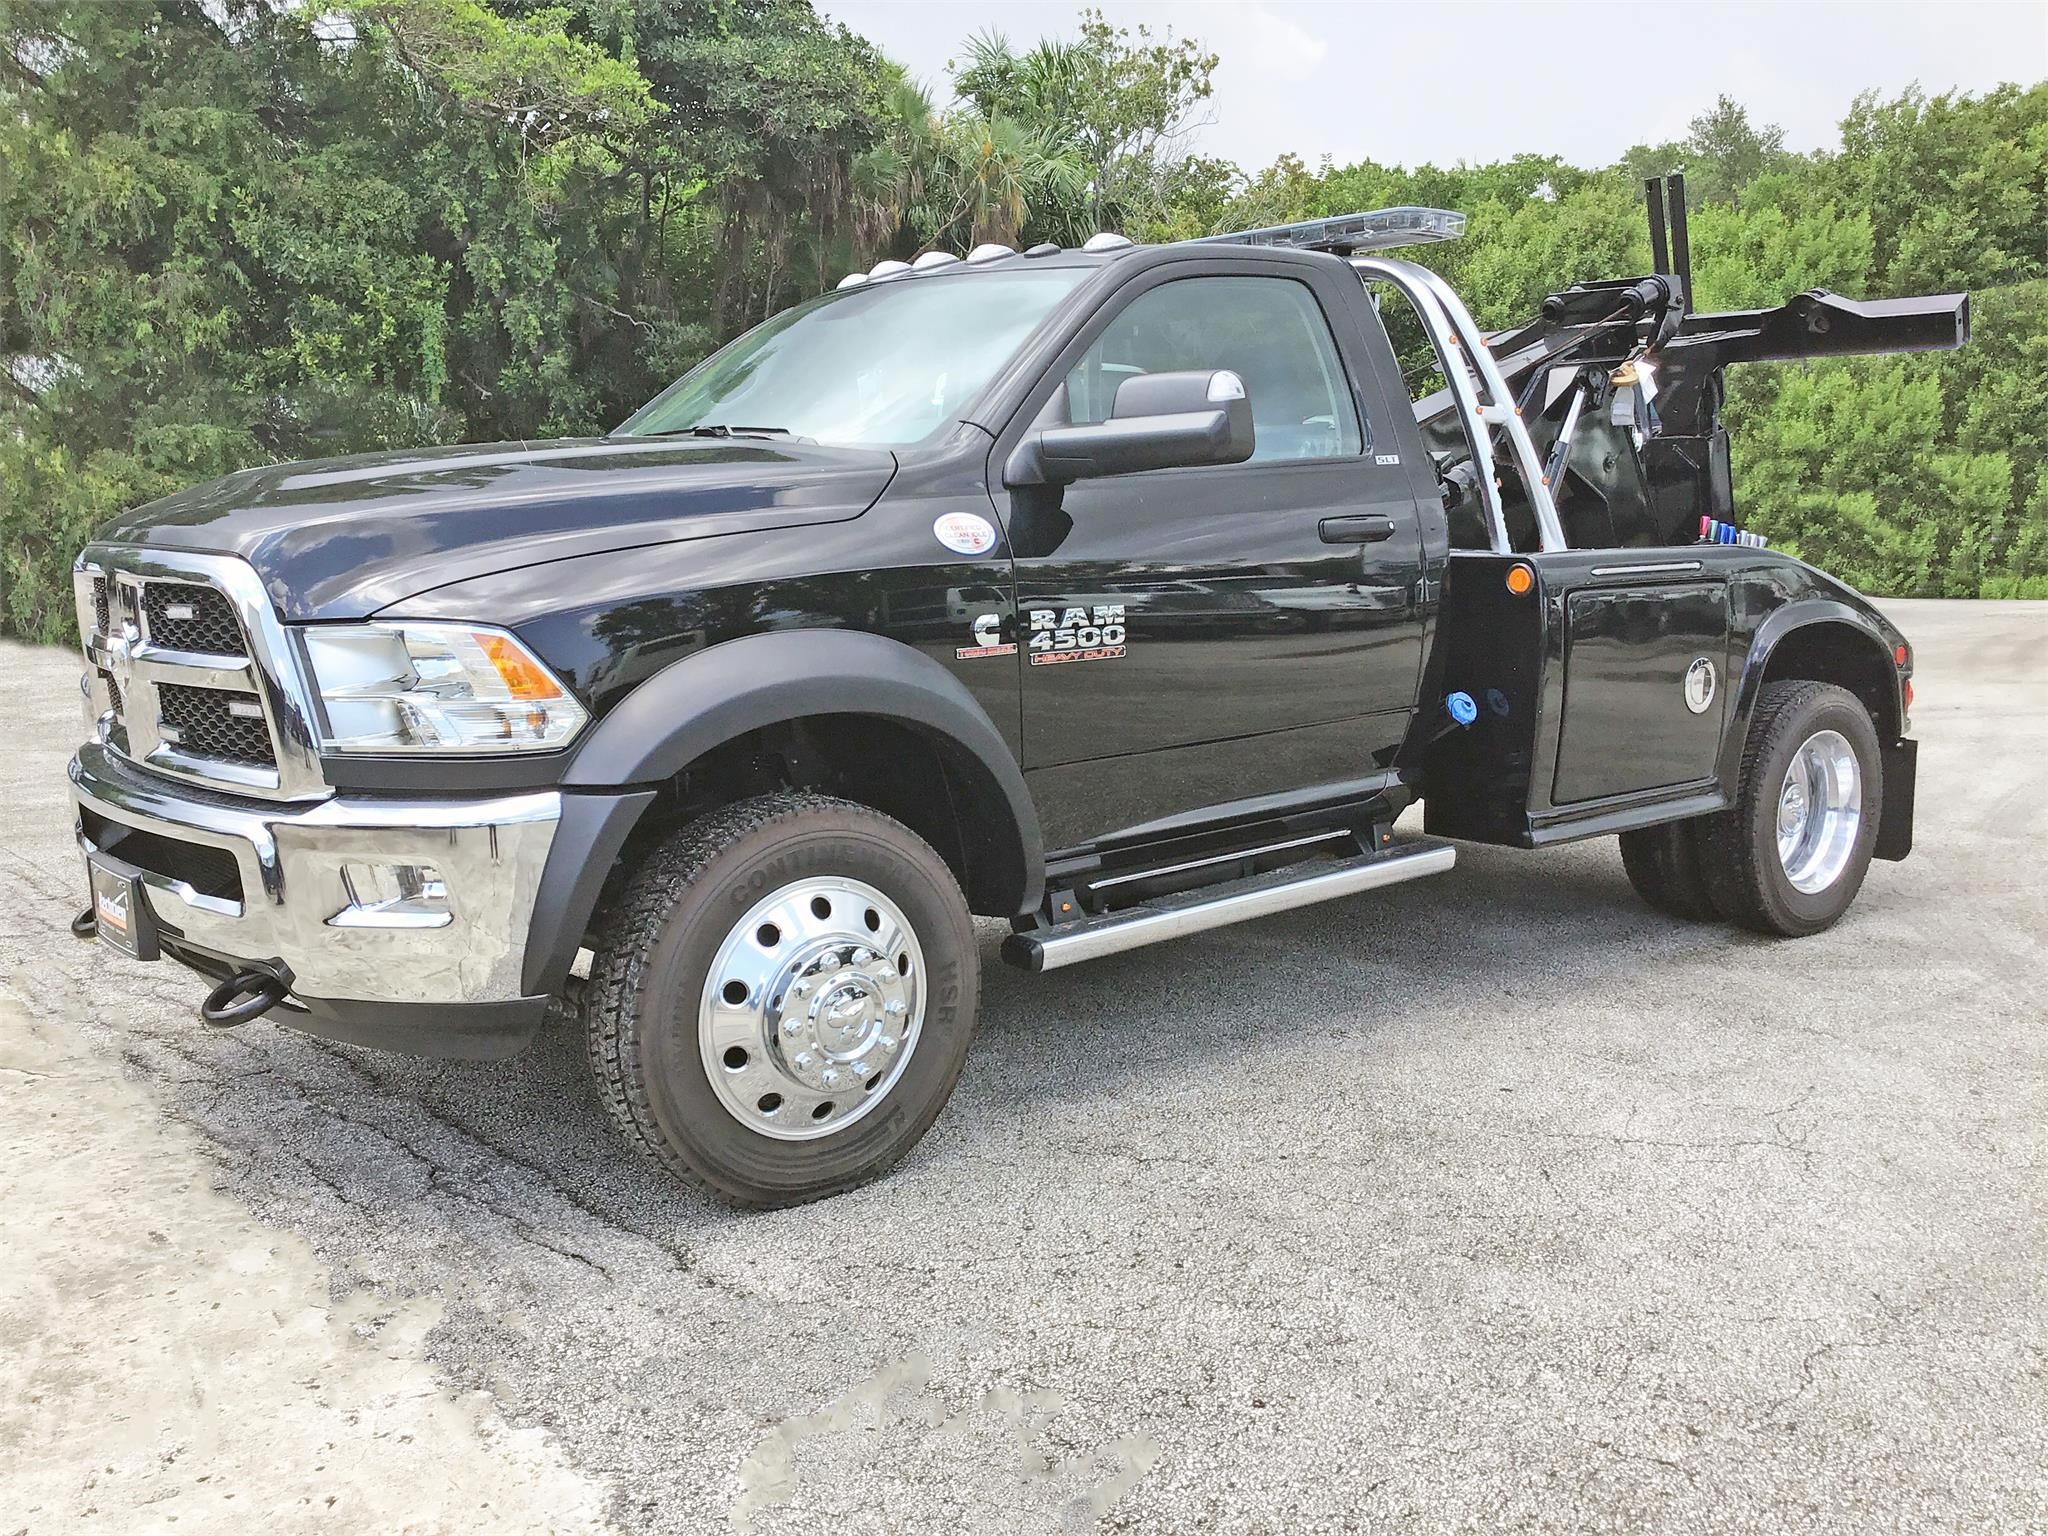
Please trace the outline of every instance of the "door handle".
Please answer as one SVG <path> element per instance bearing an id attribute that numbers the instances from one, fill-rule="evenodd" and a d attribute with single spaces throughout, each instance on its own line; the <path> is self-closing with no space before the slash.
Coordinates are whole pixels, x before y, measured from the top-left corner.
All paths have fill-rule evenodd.
<path id="1" fill-rule="evenodd" d="M 1333 544 L 1363 544 L 1383 542 L 1391 538 L 1396 530 L 1393 518 L 1384 515 L 1368 514 L 1323 518 L 1318 525 L 1322 542 Z"/>

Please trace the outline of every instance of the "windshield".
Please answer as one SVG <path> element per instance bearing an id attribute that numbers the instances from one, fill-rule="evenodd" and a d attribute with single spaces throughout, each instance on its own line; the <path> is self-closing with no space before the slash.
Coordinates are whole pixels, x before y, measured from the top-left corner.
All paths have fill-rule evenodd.
<path id="1" fill-rule="evenodd" d="M 970 402 L 1059 300 L 1087 274 L 1086 268 L 1041 268 L 1033 270 L 904 278 L 829 294 L 780 314 L 704 361 L 620 426 L 619 435 L 657 435 L 699 428 L 774 429 L 828 444 L 903 445 L 926 439 Z"/>

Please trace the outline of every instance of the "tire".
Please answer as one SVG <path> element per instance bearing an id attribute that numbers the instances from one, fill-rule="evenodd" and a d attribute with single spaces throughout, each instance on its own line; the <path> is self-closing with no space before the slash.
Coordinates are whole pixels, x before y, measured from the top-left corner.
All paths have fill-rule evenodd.
<path id="1" fill-rule="evenodd" d="M 1699 828 L 1693 819 L 1620 833 L 1619 840 L 1624 869 L 1634 889 L 1648 905 L 1676 918 L 1688 920 L 1714 919 L 1720 916 L 1709 894 L 1698 851 Z"/>
<path id="2" fill-rule="evenodd" d="M 933 1124 L 960 1075 L 979 1005 L 979 951 L 966 903 L 950 870 L 930 847 L 901 824 L 865 806 L 807 792 L 755 798 L 715 811 L 675 832 L 647 853 L 611 914 L 592 971 L 585 1017 L 591 1065 L 608 1112 L 630 1143 L 681 1180 L 753 1208 L 801 1204 L 867 1183 L 895 1165 Z"/>
<path id="3" fill-rule="evenodd" d="M 1831 927 L 1853 902 L 1868 869 L 1882 813 L 1882 770 L 1879 743 L 1867 710 L 1856 697 L 1840 687 L 1809 680 L 1787 680 L 1764 687 L 1743 749 L 1735 806 L 1700 820 L 1700 863 L 1712 902 L 1731 921 L 1759 932 L 1790 937 L 1810 935 Z M 1853 815 L 1853 822 L 1813 803 L 1811 789 L 1824 783 Z M 1788 806 L 1794 763 L 1802 763 L 1799 793 Z M 1789 854 L 1780 851 L 1789 818 L 1797 837 Z"/>

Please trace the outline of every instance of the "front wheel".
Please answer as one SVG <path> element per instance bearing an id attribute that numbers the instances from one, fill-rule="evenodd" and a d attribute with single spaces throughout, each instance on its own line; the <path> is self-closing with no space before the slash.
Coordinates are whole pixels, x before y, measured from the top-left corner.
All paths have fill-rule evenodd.
<path id="1" fill-rule="evenodd" d="M 979 953 L 964 899 L 949 869 L 932 849 L 901 824 L 865 806 L 812 794 L 782 794 L 730 805 L 682 828 L 647 855 L 615 910 L 593 969 L 586 1015 L 591 1064 L 612 1119 L 642 1152 L 682 1178 L 749 1206 L 795 1205 L 865 1183 L 894 1165 L 932 1124 L 960 1075 L 978 1004 Z"/>
<path id="2" fill-rule="evenodd" d="M 1731 919 L 1757 931 L 1788 936 L 1812 935 L 1833 925 L 1854 900 L 1870 864 L 1882 808 L 1882 760 L 1875 730 L 1863 704 L 1845 689 L 1813 681 L 1787 680 L 1764 687 L 1745 744 L 1735 806 L 1700 820 L 1700 866 L 1715 908 Z"/>

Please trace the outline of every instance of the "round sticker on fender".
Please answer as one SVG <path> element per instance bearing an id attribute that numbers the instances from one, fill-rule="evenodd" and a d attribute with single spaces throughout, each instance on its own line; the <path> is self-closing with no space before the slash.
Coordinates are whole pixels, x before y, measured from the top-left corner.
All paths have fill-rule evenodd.
<path id="1" fill-rule="evenodd" d="M 933 525 L 934 536 L 947 549 L 963 555 L 978 556 L 988 553 L 997 543 L 996 530 L 989 521 L 972 513 L 954 512 L 940 516 Z"/>

